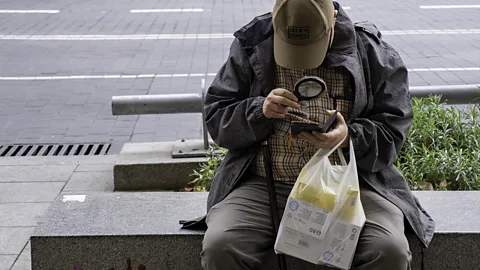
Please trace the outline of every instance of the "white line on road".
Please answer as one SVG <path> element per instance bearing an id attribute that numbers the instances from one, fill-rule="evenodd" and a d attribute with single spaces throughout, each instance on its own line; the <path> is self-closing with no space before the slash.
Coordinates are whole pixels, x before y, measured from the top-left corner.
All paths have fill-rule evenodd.
<path id="1" fill-rule="evenodd" d="M 176 74 L 153 74 L 123 75 L 119 74 L 113 75 L 83 75 L 61 76 L 8 76 L 0 77 L 0 81 L 34 81 L 59 80 L 68 80 L 91 79 L 131 79 L 154 78 L 175 78 L 198 77 L 209 77 L 216 76 L 216 73 L 178 73 Z M 450 72 L 454 71 L 458 72 L 467 71 L 480 71 L 480 67 L 458 67 L 454 68 L 412 68 L 407 70 L 410 72 Z"/>
<path id="2" fill-rule="evenodd" d="M 473 9 L 480 8 L 480 5 L 420 5 L 422 6 L 418 6 L 422 9 Z"/>
<path id="3" fill-rule="evenodd" d="M 380 32 L 384 35 L 394 36 L 403 35 L 450 35 L 471 34 L 480 34 L 480 29 L 431 29 L 429 30 L 398 30 L 386 31 L 382 31 Z"/>
<path id="4" fill-rule="evenodd" d="M 127 75 L 84 75 L 62 76 L 23 76 L 7 77 L 9 76 L 0 77 L 0 81 L 13 81 L 50 80 L 67 80 L 90 79 L 131 79 L 154 78 L 177 78 L 194 77 L 198 77 L 215 76 L 217 73 L 183 73 L 181 74 L 149 74 Z"/>
<path id="5" fill-rule="evenodd" d="M 191 40 L 204 39 L 232 39 L 234 34 L 228 33 L 213 33 L 211 34 L 148 34 L 126 35 L 10 35 L 8 34 L 4 35 L 0 34 L 0 40 L 15 40 L 44 41 L 93 41 L 116 40 L 186 40 L 193 39 Z M 430 30 L 403 30 L 381 31 L 382 34 L 388 36 L 413 35 L 457 35 L 480 34 L 480 29 L 432 29 Z"/>
<path id="6" fill-rule="evenodd" d="M 177 13 L 198 12 L 202 12 L 205 10 L 202 8 L 182 8 L 180 9 L 135 9 L 130 11 L 130 13 Z"/>
<path id="7" fill-rule="evenodd" d="M 0 10 L 0 13 L 8 13 L 25 14 L 53 14 L 61 12 L 58 10 Z"/>
<path id="8" fill-rule="evenodd" d="M 408 71 L 413 72 L 444 72 L 463 71 L 480 71 L 480 67 L 467 67 L 461 68 L 463 67 L 460 67 L 456 68 L 416 68 L 408 69 Z"/>
<path id="9" fill-rule="evenodd" d="M 233 35 L 229 33 L 230 34 L 150 34 L 128 35 L 0 35 L 0 40 L 50 40 L 48 41 L 57 40 L 76 40 L 74 41 L 83 40 L 151 40 L 174 39 L 216 39 L 233 38 Z"/>

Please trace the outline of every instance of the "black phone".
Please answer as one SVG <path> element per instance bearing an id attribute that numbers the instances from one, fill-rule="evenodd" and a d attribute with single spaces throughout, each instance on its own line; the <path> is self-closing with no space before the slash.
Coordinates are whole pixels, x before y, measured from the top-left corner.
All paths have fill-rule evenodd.
<path id="1" fill-rule="evenodd" d="M 320 125 L 313 123 L 307 123 L 299 121 L 292 121 L 291 126 L 291 131 L 292 135 L 296 135 L 302 132 L 309 132 L 316 131 L 322 133 L 326 133 L 332 129 L 333 125 L 335 122 L 338 113 L 337 109 L 332 116 L 327 120 L 325 124 L 321 125 Z"/>

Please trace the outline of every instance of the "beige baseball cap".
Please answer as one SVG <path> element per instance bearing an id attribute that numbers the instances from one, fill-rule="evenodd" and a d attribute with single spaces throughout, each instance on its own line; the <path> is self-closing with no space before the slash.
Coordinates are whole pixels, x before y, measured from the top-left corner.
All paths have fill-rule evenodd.
<path id="1" fill-rule="evenodd" d="M 333 0 L 276 0 L 272 12 L 272 16 L 274 31 L 274 57 L 278 65 L 288 68 L 297 69 L 309 69 L 318 67 L 323 62 L 330 44 L 329 43 L 333 29 L 332 28 L 335 18 Z"/>

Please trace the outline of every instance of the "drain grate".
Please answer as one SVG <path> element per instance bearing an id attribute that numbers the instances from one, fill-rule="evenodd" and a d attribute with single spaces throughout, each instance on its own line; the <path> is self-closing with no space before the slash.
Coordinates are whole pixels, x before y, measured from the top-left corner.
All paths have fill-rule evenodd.
<path id="1" fill-rule="evenodd" d="M 93 143 L 91 144 L 22 144 L 0 145 L 0 157 L 8 157 L 31 156 L 82 156 L 105 155 L 109 153 L 112 144 L 98 143 Z"/>

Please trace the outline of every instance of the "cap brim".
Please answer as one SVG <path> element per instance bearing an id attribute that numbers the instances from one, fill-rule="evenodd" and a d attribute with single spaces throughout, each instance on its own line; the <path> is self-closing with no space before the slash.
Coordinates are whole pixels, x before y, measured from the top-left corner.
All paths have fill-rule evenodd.
<path id="1" fill-rule="evenodd" d="M 325 58 L 328 47 L 328 35 L 324 35 L 323 38 L 318 40 L 313 43 L 306 45 L 293 45 L 285 42 L 276 35 L 274 35 L 274 55 L 276 63 L 281 66 L 286 68 L 295 69 L 311 69 L 316 68 L 321 65 Z"/>

